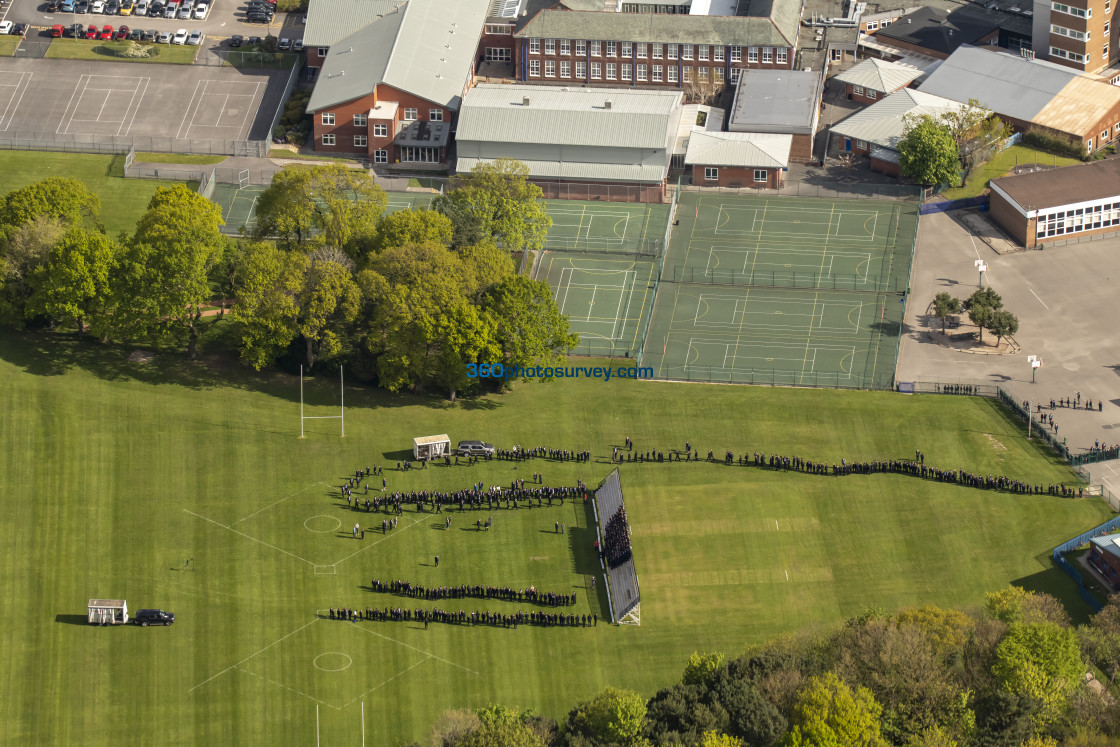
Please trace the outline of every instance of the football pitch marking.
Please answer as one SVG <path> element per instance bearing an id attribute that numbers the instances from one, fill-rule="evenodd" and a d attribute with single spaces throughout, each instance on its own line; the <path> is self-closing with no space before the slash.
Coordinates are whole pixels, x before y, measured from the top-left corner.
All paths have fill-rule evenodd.
<path id="1" fill-rule="evenodd" d="M 611 271 L 591 270 L 574 266 L 562 268 L 557 290 L 564 289 L 560 304 L 561 314 L 571 314 L 566 310 L 569 291 L 573 288 L 585 290 L 591 289 L 591 298 L 587 305 L 588 309 L 586 317 L 582 319 L 573 319 L 573 321 L 592 324 L 607 324 L 611 326 L 610 336 L 603 339 L 615 341 L 621 340 L 623 331 L 619 329 L 619 321 L 623 322 L 627 319 L 637 281 L 637 270 L 615 270 Z M 593 317 L 596 297 L 600 289 L 611 292 L 619 291 L 618 305 L 612 317 Z M 573 282 L 574 273 L 578 270 L 585 273 L 622 275 L 621 285 L 610 285 L 595 283 L 590 284 Z M 622 309 L 623 300 L 627 293 L 631 296 L 624 313 Z"/>
<path id="2" fill-rule="evenodd" d="M 480 677 L 480 673 L 467 667 L 442 658 L 429 652 L 379 633 L 367 627 L 359 626 L 357 627 L 362 631 L 425 655 L 430 658 L 455 667 Z"/>
<path id="3" fill-rule="evenodd" d="M 196 513 L 184 508 L 183 511 L 198 518 L 230 531 L 245 538 L 271 548 L 291 557 L 298 559 L 314 567 L 316 564 L 309 560 L 271 544 L 258 539 L 238 530 L 209 518 Z"/>
<path id="4" fill-rule="evenodd" d="M 326 533 L 334 531 L 341 527 L 341 520 L 336 517 L 321 514 L 309 517 L 304 522 L 304 528 L 315 533 Z M 334 522 L 334 524 L 324 529 L 315 529 L 308 525 L 312 520 L 321 518 L 327 519 Z"/>
<path id="5" fill-rule="evenodd" d="M 308 485 L 248 515 L 232 523 L 231 526 L 238 524 L 251 518 L 313 487 L 319 486 L 330 487 L 325 483 L 321 481 Z"/>
<path id="6" fill-rule="evenodd" d="M 353 664 L 353 659 L 347 654 L 340 652 L 329 651 L 317 655 L 312 661 L 313 666 L 317 669 L 324 672 L 334 672 L 343 671 L 349 668 Z M 343 657 L 346 661 L 345 665 L 336 667 L 329 667 L 320 665 L 319 660 L 324 657 L 328 657 L 333 656 Z"/>
<path id="7" fill-rule="evenodd" d="M 737 236 L 760 236 L 811 239 L 823 232 L 825 241 L 873 242 L 876 238 L 878 212 L 865 210 L 836 211 L 834 206 L 828 210 L 817 208 L 804 208 L 796 210 L 795 217 L 787 217 L 782 210 L 765 205 L 762 209 L 722 203 L 718 207 L 712 232 L 718 235 Z M 845 216 L 861 225 L 862 231 L 849 232 L 842 226 Z M 780 229 L 794 225 L 815 229 L 815 231 L 802 231 L 797 229 L 771 230 L 770 226 L 776 226 Z"/>
<path id="8" fill-rule="evenodd" d="M 307 628 L 319 620 L 317 617 L 264 647 L 247 657 L 239 661 L 191 688 L 186 692 L 190 693 L 229 671 L 240 667 L 241 665 L 276 645 Z"/>

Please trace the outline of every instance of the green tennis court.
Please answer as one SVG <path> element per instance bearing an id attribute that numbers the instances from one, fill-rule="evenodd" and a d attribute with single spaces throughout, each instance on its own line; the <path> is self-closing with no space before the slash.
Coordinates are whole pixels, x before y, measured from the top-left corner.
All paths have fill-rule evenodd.
<path id="1" fill-rule="evenodd" d="M 549 250 L 608 253 L 617 252 L 633 255 L 657 257 L 661 254 L 669 206 L 644 204 L 587 202 L 563 200 L 546 200 L 546 211 L 554 222 L 545 239 L 545 248 Z"/>
<path id="2" fill-rule="evenodd" d="M 415 209 L 416 210 L 428 209 L 432 201 L 437 195 L 433 193 L 391 192 L 386 193 L 388 199 L 385 214 L 389 214 L 401 210 Z"/>
<path id="3" fill-rule="evenodd" d="M 225 225 L 221 228 L 224 233 L 239 235 L 243 225 L 248 232 L 254 228 L 256 219 L 256 204 L 259 197 L 268 187 L 253 185 L 242 187 L 231 184 L 217 183 L 215 187 L 211 199 L 220 207 Z"/>
<path id="4" fill-rule="evenodd" d="M 652 302 L 657 270 L 654 261 L 636 259 L 622 259 L 608 255 L 570 255 L 546 251 L 538 258 L 533 278 L 548 282 L 562 314 L 568 315 L 571 330 L 580 335 L 580 345 L 571 352 L 581 355 L 612 356 L 636 356 L 642 343 L 641 325 Z"/>

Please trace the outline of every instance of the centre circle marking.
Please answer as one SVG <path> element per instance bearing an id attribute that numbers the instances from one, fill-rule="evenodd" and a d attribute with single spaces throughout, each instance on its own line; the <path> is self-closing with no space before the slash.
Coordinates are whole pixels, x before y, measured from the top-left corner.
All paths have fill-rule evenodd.
<path id="1" fill-rule="evenodd" d="M 315 657 L 312 664 L 319 670 L 327 672 L 335 672 L 342 671 L 349 668 L 352 664 L 352 658 L 345 654 L 340 652 L 325 652 Z M 320 664 L 320 660 L 327 656 L 326 662 L 326 666 Z M 332 664 L 338 664 L 338 666 L 332 666 Z"/>
<path id="2" fill-rule="evenodd" d="M 304 528 L 310 531 L 318 533 L 325 533 L 333 531 L 341 527 L 341 520 L 336 517 L 325 515 L 314 515 L 305 520 L 304 524 Z M 333 525 L 322 528 L 313 528 L 314 524 L 320 524 L 314 521 L 317 519 L 327 519 L 326 525 L 333 521 Z"/>

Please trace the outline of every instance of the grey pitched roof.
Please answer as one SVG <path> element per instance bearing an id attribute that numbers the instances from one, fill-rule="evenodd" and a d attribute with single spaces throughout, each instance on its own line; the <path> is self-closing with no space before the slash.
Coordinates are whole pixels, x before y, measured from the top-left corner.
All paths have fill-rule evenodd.
<path id="1" fill-rule="evenodd" d="M 639 42 L 753 46 L 796 47 L 801 7 L 796 0 L 774 0 L 762 6 L 772 15 L 762 17 L 750 16 L 714 16 L 571 11 L 567 10 L 542 10 L 514 34 L 519 37 L 631 41 Z"/>
<path id="2" fill-rule="evenodd" d="M 903 136 L 905 127 L 904 118 L 907 114 L 937 116 L 961 108 L 962 104 L 952 100 L 913 89 L 903 89 L 890 94 L 882 100 L 855 113 L 851 116 L 832 126 L 832 132 L 842 136 L 861 140 L 890 149 L 896 149 L 898 140 Z"/>
<path id="3" fill-rule="evenodd" d="M 305 47 L 329 47 L 341 39 L 364 27 L 403 4 L 404 0 L 311 0 L 307 14 L 308 20 L 303 36 Z"/>
<path id="4" fill-rule="evenodd" d="M 869 58 L 833 78 L 840 82 L 846 83 L 884 93 L 892 92 L 907 85 L 922 75 L 923 71 L 908 65 L 903 65 L 877 58 Z"/>
<path id="5" fill-rule="evenodd" d="M 949 54 L 964 44 L 970 44 L 1000 28 L 1029 36 L 1031 32 L 1029 21 L 1019 17 L 996 12 L 990 12 L 970 6 L 964 6 L 951 11 L 942 8 L 922 6 L 879 31 L 877 36 L 908 43 L 927 49 Z"/>
<path id="6" fill-rule="evenodd" d="M 670 133 L 668 129 L 671 120 L 674 136 L 681 106 L 682 93 L 674 91 L 585 88 L 563 89 L 554 87 L 519 85 L 480 84 L 467 93 L 460 111 L 456 134 L 457 142 L 474 141 L 568 145 L 662 149 L 666 147 Z"/>
<path id="7" fill-rule="evenodd" d="M 940 65 L 920 86 L 918 90 L 964 102 L 973 98 L 999 115 L 1026 121 L 1079 136 L 1089 132 L 1120 102 L 1120 88 L 1067 67 L 1044 61 L 1027 59 L 1020 56 L 963 45 Z"/>
<path id="8" fill-rule="evenodd" d="M 316 82 L 307 110 L 313 112 L 370 94 L 381 83 L 453 109 L 459 109 L 463 89 L 473 65 L 477 43 L 488 6 L 488 0 L 410 0 L 397 9 L 332 45 Z"/>
<path id="9" fill-rule="evenodd" d="M 690 136 L 684 162 L 689 165 L 700 165 L 783 168 L 788 166 L 790 149 L 792 145 L 792 135 L 786 134 L 724 132 L 707 132 L 697 131 Z"/>
<path id="10" fill-rule="evenodd" d="M 643 182 L 654 183 L 662 181 L 666 176 L 667 164 L 643 164 L 591 163 L 568 161 L 539 161 L 518 159 L 529 168 L 530 177 L 540 178 L 611 182 Z M 495 159 L 458 156 L 456 166 L 457 173 L 469 172 L 475 165 L 482 163 L 493 163 Z"/>

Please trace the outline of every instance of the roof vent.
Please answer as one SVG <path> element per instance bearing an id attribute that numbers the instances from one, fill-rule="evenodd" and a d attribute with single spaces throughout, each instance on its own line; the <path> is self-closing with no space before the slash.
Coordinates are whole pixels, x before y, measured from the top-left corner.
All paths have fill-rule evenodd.
<path id="1" fill-rule="evenodd" d="M 605 101 L 604 105 L 604 109 L 609 110 L 612 108 L 612 101 L 608 99 L 608 100 Z"/>
<path id="2" fill-rule="evenodd" d="M 528 96 L 524 96 L 522 100 L 522 106 L 529 106 L 530 104 L 530 99 Z"/>

